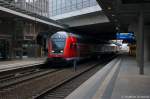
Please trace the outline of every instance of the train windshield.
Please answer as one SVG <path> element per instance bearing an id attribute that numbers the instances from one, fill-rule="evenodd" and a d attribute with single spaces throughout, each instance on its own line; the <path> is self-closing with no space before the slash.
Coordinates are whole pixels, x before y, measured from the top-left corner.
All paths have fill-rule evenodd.
<path id="1" fill-rule="evenodd" d="M 52 49 L 55 50 L 63 50 L 65 46 L 65 42 L 66 38 L 53 38 L 51 39 L 52 43 Z"/>

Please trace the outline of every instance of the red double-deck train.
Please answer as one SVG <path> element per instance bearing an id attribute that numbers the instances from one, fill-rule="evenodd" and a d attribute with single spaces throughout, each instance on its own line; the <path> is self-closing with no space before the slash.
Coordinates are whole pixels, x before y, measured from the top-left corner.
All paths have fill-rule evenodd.
<path id="1" fill-rule="evenodd" d="M 93 49 L 92 44 L 90 40 L 92 39 L 88 38 L 84 37 L 84 38 L 76 34 L 70 33 L 64 31 L 60 31 L 56 33 L 51 36 L 49 40 L 48 38 L 48 61 L 53 61 L 53 62 L 57 61 L 62 62 L 69 62 L 69 63 L 74 61 L 78 61 L 85 58 L 89 58 L 92 54 L 92 47 Z"/>
<path id="2" fill-rule="evenodd" d="M 73 63 L 74 61 L 78 61 L 83 59 L 92 57 L 100 54 L 96 53 L 94 52 L 103 52 L 101 51 L 96 51 L 98 50 L 96 46 L 98 45 L 94 42 L 96 40 L 90 37 L 83 36 L 72 33 L 71 33 L 64 31 L 60 31 L 55 33 L 47 40 L 48 48 L 48 57 L 47 61 L 50 62 L 62 62 Z M 114 49 L 111 50 L 114 52 Z"/>

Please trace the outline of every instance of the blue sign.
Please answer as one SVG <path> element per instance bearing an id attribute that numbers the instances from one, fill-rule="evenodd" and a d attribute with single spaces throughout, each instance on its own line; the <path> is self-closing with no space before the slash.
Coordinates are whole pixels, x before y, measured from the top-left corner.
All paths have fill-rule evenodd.
<path id="1" fill-rule="evenodd" d="M 118 40 L 119 39 L 124 40 L 128 40 L 135 39 L 134 35 L 131 31 L 131 33 L 117 33 L 116 35 Z"/>

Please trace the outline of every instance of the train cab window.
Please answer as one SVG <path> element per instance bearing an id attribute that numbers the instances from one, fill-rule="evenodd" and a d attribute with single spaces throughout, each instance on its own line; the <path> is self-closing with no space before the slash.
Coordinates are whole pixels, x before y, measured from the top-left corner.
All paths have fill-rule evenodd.
<path id="1" fill-rule="evenodd" d="M 52 49 L 55 50 L 63 50 L 65 46 L 65 42 L 66 38 L 60 38 L 62 39 L 58 38 L 53 38 L 51 39 L 52 43 Z"/>

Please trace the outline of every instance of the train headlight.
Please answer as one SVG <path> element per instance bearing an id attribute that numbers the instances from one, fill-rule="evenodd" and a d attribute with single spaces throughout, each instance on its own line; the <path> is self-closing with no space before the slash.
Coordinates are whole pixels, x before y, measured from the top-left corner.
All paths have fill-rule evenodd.
<path id="1" fill-rule="evenodd" d="M 53 50 L 50 52 L 54 53 L 56 51 Z"/>
<path id="2" fill-rule="evenodd" d="M 59 51 L 62 53 L 63 53 L 63 50 Z"/>

